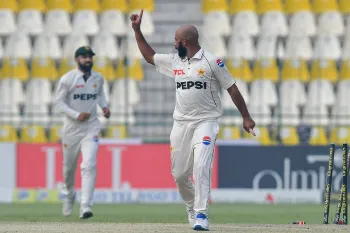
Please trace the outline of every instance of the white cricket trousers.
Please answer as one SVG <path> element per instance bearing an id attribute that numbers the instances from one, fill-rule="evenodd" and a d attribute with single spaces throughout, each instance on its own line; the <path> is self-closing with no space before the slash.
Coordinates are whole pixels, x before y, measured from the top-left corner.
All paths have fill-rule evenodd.
<path id="1" fill-rule="evenodd" d="M 63 174 L 65 187 L 65 191 L 68 197 L 72 197 L 75 192 L 74 187 L 77 162 L 80 152 L 82 153 L 81 174 L 82 181 L 81 186 L 81 209 L 91 208 L 92 204 L 92 200 L 96 179 L 96 160 L 98 149 L 98 138 L 100 131 L 100 124 L 97 119 L 89 122 L 71 124 L 73 123 L 65 122 L 63 130 L 62 144 L 63 152 Z"/>
<path id="2" fill-rule="evenodd" d="M 208 204 L 211 188 L 211 174 L 214 155 L 215 142 L 219 131 L 217 120 L 193 121 L 176 121 L 175 119 L 170 138 L 171 150 L 172 173 L 179 191 L 188 209 L 193 209 L 197 212 L 208 214 Z M 194 184 L 191 178 L 193 176 Z"/>

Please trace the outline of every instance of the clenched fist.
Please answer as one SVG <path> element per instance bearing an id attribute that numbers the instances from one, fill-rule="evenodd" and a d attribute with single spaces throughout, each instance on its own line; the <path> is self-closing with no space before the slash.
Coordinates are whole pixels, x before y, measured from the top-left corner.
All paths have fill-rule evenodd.
<path id="1" fill-rule="evenodd" d="M 140 15 L 134 14 L 133 13 L 130 17 L 130 19 L 132 23 L 132 27 L 135 31 L 135 29 L 139 30 L 141 25 L 143 13 L 143 8 L 140 13 Z"/>
<path id="2" fill-rule="evenodd" d="M 110 116 L 110 110 L 109 109 L 105 107 L 104 109 L 103 107 L 103 113 L 104 117 L 108 119 Z"/>
<path id="3" fill-rule="evenodd" d="M 247 117 L 243 118 L 243 128 L 244 128 L 246 132 L 250 133 L 254 136 L 256 136 L 254 130 L 255 124 L 254 120 L 250 117 Z"/>
<path id="4" fill-rule="evenodd" d="M 90 116 L 90 113 L 82 112 L 84 113 L 80 113 L 80 114 L 77 119 L 77 120 L 82 122 L 88 120 Z"/>

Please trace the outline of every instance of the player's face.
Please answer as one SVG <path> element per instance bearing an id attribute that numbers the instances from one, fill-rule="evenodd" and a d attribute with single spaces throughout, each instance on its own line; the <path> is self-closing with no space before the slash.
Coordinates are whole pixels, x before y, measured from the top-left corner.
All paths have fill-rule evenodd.
<path id="1" fill-rule="evenodd" d="M 77 58 L 77 62 L 80 69 L 86 72 L 90 72 L 93 66 L 93 57 L 90 55 L 79 55 Z"/>
<path id="2" fill-rule="evenodd" d="M 187 54 L 187 50 L 184 45 L 184 41 L 180 40 L 179 41 L 176 37 L 175 39 L 175 44 L 174 46 L 177 51 L 178 49 L 178 53 L 179 57 L 184 58 L 185 58 Z"/>
<path id="3" fill-rule="evenodd" d="M 178 53 L 179 57 L 184 58 L 186 57 L 187 53 L 187 49 L 183 46 L 183 42 L 181 40 L 178 44 Z"/>

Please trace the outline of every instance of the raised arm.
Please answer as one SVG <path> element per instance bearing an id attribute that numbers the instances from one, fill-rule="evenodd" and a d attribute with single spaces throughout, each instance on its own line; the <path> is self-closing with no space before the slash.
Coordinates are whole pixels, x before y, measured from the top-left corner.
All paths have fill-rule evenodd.
<path id="1" fill-rule="evenodd" d="M 152 48 L 147 42 L 144 37 L 141 31 L 141 25 L 143 13 L 143 10 L 141 10 L 140 15 L 134 14 L 133 13 L 130 17 L 130 19 L 132 23 L 132 27 L 135 33 L 135 37 L 140 51 L 143 56 L 147 62 L 153 65 L 155 65 L 154 58 L 155 52 Z"/>

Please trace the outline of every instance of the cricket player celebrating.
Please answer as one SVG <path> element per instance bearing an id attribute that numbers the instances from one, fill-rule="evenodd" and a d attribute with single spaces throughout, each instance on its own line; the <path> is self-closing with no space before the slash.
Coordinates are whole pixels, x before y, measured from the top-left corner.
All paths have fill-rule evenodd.
<path id="1" fill-rule="evenodd" d="M 77 68 L 67 73 L 60 80 L 56 92 L 56 106 L 65 116 L 62 139 L 63 157 L 64 190 L 66 194 L 66 198 L 63 205 L 63 215 L 67 216 L 71 215 L 75 199 L 74 182 L 75 184 L 75 174 L 79 153 L 82 152 L 81 174 L 82 178 L 82 186 L 81 190 L 82 194 L 80 211 L 79 215 L 81 219 L 86 219 L 92 217 L 92 197 L 95 186 L 96 174 L 96 158 L 98 150 L 98 138 L 100 131 L 100 123 L 97 117 L 97 104 L 102 108 L 104 117 L 109 118 L 110 114 L 103 89 L 104 81 L 102 75 L 91 70 L 93 65 L 93 58 L 94 54 L 90 47 L 85 46 L 77 49 L 75 53 L 75 57 L 77 64 Z"/>
<path id="2" fill-rule="evenodd" d="M 143 13 L 143 9 L 139 15 L 135 14 L 130 17 L 139 49 L 147 62 L 155 66 L 159 72 L 172 78 L 176 83 L 176 104 L 173 116 L 174 120 L 173 128 L 170 136 L 171 150 L 172 173 L 180 193 L 187 207 L 189 221 L 194 230 L 209 230 L 208 213 L 208 202 L 211 186 L 211 173 L 215 143 L 219 130 L 218 119 L 222 113 L 221 101 L 219 95 L 221 88 L 226 89 L 243 117 L 243 126 L 246 131 L 254 134 L 255 123 L 250 116 L 244 100 L 237 87 L 234 80 L 221 60 L 201 48 L 198 41 L 198 31 L 193 25 L 185 25 L 176 30 L 174 47 L 178 50 L 178 54 L 157 54 L 146 41 L 140 29 Z M 193 174 L 194 185 L 190 179 Z"/>

